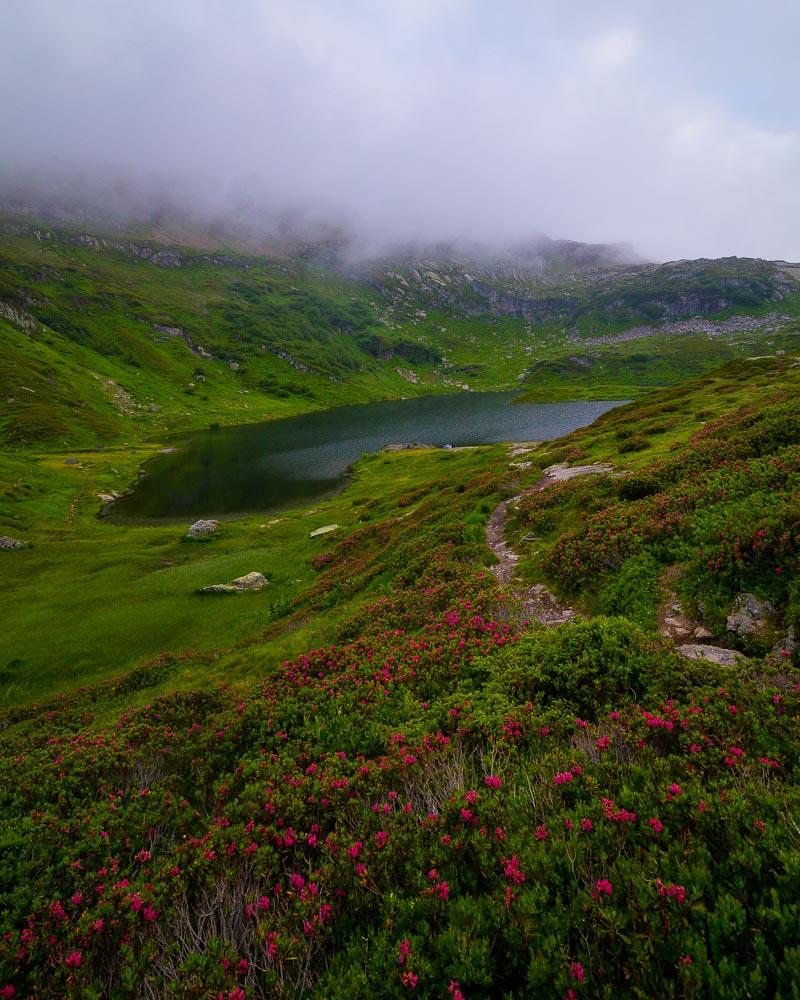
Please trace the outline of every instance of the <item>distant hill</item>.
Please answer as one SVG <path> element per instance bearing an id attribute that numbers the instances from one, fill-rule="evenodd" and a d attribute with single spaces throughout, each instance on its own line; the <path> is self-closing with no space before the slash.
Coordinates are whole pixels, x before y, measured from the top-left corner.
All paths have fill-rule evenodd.
<path id="1" fill-rule="evenodd" d="M 0 218 L 0 439 L 19 442 L 59 440 L 84 444 L 218 422 L 244 422 L 361 400 L 469 389 L 526 388 L 535 399 L 628 397 L 703 371 L 728 358 L 770 350 L 794 350 L 800 313 L 800 265 L 741 258 L 654 263 L 641 260 L 627 244 L 585 244 L 539 236 L 504 250 L 465 242 L 368 250 L 335 228 L 301 231 L 291 227 L 266 239 L 218 228 L 211 232 L 169 216 L 131 225 L 69 209 L 47 210 L 41 219 L 19 204 L 13 212 Z"/>

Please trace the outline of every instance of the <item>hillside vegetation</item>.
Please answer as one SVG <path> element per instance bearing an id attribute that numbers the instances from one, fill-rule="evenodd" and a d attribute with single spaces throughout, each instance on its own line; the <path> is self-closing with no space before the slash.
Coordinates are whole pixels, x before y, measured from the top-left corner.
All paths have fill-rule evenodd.
<path id="1" fill-rule="evenodd" d="M 473 389 L 524 388 L 530 400 L 547 401 L 568 398 L 629 398 L 707 370 L 729 358 L 796 348 L 800 302 L 797 268 L 780 263 L 739 259 L 646 264 L 617 249 L 550 241 L 501 253 L 445 247 L 397 252 L 391 259 L 355 263 L 339 243 L 275 245 L 258 251 L 215 244 L 213 249 L 160 242 L 147 232 L 87 231 L 79 225 L 6 217 L 0 226 L 0 441 L 15 446 L 88 447 L 120 441 L 134 442 L 212 423 L 243 423 L 364 400 Z"/>
<path id="2" fill-rule="evenodd" d="M 319 512 L 342 517 L 343 532 L 312 547 L 300 511 L 265 529 L 246 517 L 203 546 L 180 543 L 173 529 L 103 527 L 121 551 L 103 558 L 89 500 L 72 505 L 78 482 L 89 492 L 124 469 L 102 451 L 77 470 L 54 453 L 38 452 L 33 475 L 17 465 L 16 483 L 4 496 L 4 517 L 40 524 L 33 547 L 0 553 L 4 571 L 31 589 L 16 614 L 58 593 L 59 532 L 71 547 L 65 563 L 86 568 L 81 603 L 113 604 L 135 585 L 152 596 L 159 561 L 179 559 L 158 614 L 203 615 L 209 599 L 189 593 L 203 576 L 252 568 L 252 559 L 274 559 L 276 601 L 263 592 L 216 602 L 214 626 L 232 640 L 190 649 L 186 630 L 159 656 L 132 630 L 133 665 L 99 643 L 99 619 L 59 617 L 90 653 L 63 682 L 32 661 L 30 679 L 13 676 L 0 737 L 0 880 L 0 985 L 6 996 L 321 997 L 797 997 L 800 968 L 798 721 L 800 678 L 789 629 L 800 625 L 800 430 L 798 361 L 775 356 L 730 363 L 700 378 L 610 412 L 590 427 L 530 452 L 522 465 L 504 447 L 372 456 L 361 463 L 355 485 Z M 551 630 L 527 622 L 513 592 L 494 583 L 483 527 L 495 503 L 518 496 L 510 529 L 523 582 L 541 581 L 572 600 L 583 616 Z M 731 667 L 686 659 L 657 630 L 662 602 L 672 591 L 715 641 L 745 653 Z M 772 603 L 770 630 L 742 638 L 727 631 L 726 617 L 742 591 Z M 613 473 L 529 491 L 556 462 L 610 463 Z"/>

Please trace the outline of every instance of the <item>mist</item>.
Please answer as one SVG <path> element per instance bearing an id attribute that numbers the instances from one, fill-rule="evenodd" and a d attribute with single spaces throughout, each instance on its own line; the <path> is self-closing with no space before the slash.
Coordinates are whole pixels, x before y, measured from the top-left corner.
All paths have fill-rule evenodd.
<path id="1" fill-rule="evenodd" d="M 118 218 L 181 211 L 207 223 L 241 225 L 255 231 L 290 225 L 343 227 L 374 243 L 471 239 L 498 245 L 540 234 L 592 242 L 628 241 L 650 259 L 731 255 L 800 259 L 800 123 L 796 98 L 800 69 L 793 47 L 800 34 L 800 7 L 791 0 L 744 4 L 619 0 L 601 5 L 590 0 L 489 3 L 470 0 L 160 0 L 5 0 L 0 33 L 0 147 L 4 193 L 9 198 L 38 194 L 99 205 Z"/>

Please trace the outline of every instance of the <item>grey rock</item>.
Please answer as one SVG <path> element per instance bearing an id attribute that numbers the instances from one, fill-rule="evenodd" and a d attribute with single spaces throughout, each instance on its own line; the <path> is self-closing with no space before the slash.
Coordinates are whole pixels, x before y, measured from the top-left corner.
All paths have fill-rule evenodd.
<path id="1" fill-rule="evenodd" d="M 798 645 L 795 627 L 790 627 L 785 637 L 774 645 L 769 655 L 769 659 L 778 662 L 786 662 L 794 656 L 798 649 Z"/>
<path id="2" fill-rule="evenodd" d="M 743 593 L 738 595 L 734 601 L 732 610 L 726 621 L 728 630 L 739 636 L 749 636 L 764 632 L 774 624 L 777 613 L 776 609 L 770 602 L 762 600 L 749 593 Z"/>
<path id="3" fill-rule="evenodd" d="M 6 535 L 0 537 L 0 550 L 7 550 L 24 548 L 24 542 Z"/>
<path id="4" fill-rule="evenodd" d="M 694 629 L 693 637 L 697 640 L 705 640 L 710 639 L 714 636 L 708 629 L 701 625 Z"/>
<path id="5" fill-rule="evenodd" d="M 264 588 L 268 582 L 265 576 L 259 572 L 253 571 L 243 576 L 235 579 L 229 583 L 225 584 L 213 584 L 202 588 L 201 593 L 208 594 L 236 594 L 248 591 L 257 592 Z"/>
<path id="6" fill-rule="evenodd" d="M 318 537 L 332 532 L 339 529 L 339 524 L 329 524 L 314 530 L 309 533 L 309 537 L 312 538 Z"/>
<path id="7" fill-rule="evenodd" d="M 230 584 L 240 590 L 245 590 L 258 591 L 268 584 L 265 576 L 259 572 L 255 571 L 249 573 L 232 581 Z"/>
<path id="8" fill-rule="evenodd" d="M 677 648 L 678 652 L 686 658 L 697 661 L 706 661 L 725 666 L 733 666 L 747 659 L 738 651 L 706 644 L 687 644 Z"/>
<path id="9" fill-rule="evenodd" d="M 192 524 L 188 530 L 186 537 L 192 540 L 200 539 L 208 536 L 216 532 L 219 528 L 219 522 L 216 520 L 207 520 L 201 519 Z"/>

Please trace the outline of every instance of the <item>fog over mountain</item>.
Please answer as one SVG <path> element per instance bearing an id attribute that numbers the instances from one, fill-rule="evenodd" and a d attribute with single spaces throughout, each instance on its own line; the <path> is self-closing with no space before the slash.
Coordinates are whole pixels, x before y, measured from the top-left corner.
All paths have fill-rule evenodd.
<path id="1" fill-rule="evenodd" d="M 289 226 L 345 226 L 371 242 L 475 240 L 497 245 L 523 240 L 536 233 L 600 243 L 627 241 L 648 258 L 737 255 L 792 259 L 800 258 L 800 126 L 796 98 L 800 72 L 793 48 L 800 31 L 800 7 L 790 0 L 766 0 L 760 5 L 619 0 L 600 5 L 588 0 L 490 3 L 477 0 L 238 0 L 139 0 L 5 0 L 0 37 L 0 145 L 5 200 L 48 197 L 102 205 L 121 216 L 190 210 L 205 224 L 222 219 L 257 231 Z"/>

